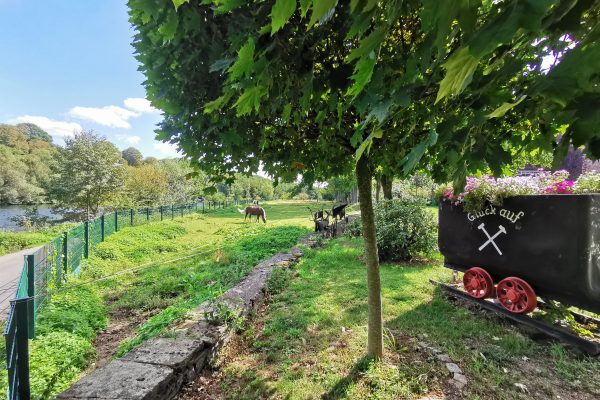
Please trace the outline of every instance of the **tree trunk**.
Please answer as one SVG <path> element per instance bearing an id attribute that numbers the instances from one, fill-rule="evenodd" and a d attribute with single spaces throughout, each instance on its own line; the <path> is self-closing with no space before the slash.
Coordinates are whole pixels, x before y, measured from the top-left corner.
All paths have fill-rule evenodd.
<path id="1" fill-rule="evenodd" d="M 392 187 L 393 177 L 385 174 L 381 176 L 381 183 L 383 191 L 384 199 L 391 200 L 392 198 Z"/>
<path id="2" fill-rule="evenodd" d="M 379 267 L 372 197 L 372 172 L 364 155 L 358 162 L 356 167 L 363 236 L 364 240 L 368 290 L 368 355 L 380 359 L 383 355 L 383 330 L 380 273 Z"/>
<path id="3" fill-rule="evenodd" d="M 381 182 L 380 180 L 376 175 L 375 179 L 376 191 L 375 198 L 376 202 L 379 202 L 380 198 L 380 194 Z M 360 193 L 360 188 L 359 191 Z"/>

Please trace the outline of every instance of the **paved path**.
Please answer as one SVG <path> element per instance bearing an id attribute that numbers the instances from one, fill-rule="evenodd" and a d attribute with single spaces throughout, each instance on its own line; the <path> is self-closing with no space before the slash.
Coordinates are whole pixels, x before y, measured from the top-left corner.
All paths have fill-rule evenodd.
<path id="1" fill-rule="evenodd" d="M 30 254 L 40 247 L 28 249 L 2 256 L 0 256 L 0 321 L 4 320 L 8 313 L 10 303 L 9 301 L 14 298 L 15 293 L 22 269 L 25 255 Z"/>

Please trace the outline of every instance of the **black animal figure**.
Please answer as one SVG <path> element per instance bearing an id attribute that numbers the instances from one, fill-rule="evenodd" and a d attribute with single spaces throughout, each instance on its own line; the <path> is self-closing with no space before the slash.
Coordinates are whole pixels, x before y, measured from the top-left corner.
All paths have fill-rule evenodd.
<path id="1" fill-rule="evenodd" d="M 332 211 L 332 215 L 335 220 L 341 220 L 345 219 L 345 208 L 346 208 L 348 204 L 344 203 L 337 206 L 333 207 Z"/>
<path id="2" fill-rule="evenodd" d="M 322 220 L 324 217 L 324 211 L 323 209 L 315 211 L 314 213 L 310 207 L 306 207 L 309 211 L 313 220 L 315 221 L 319 219 Z"/>
<path id="3" fill-rule="evenodd" d="M 315 232 L 321 232 L 324 236 L 328 236 L 330 233 L 331 228 L 330 221 L 330 215 L 328 211 L 323 211 L 326 215 L 325 217 L 321 217 L 321 219 L 317 219 L 317 218 L 314 219 L 315 225 Z M 323 215 L 323 213 L 320 214 Z"/>

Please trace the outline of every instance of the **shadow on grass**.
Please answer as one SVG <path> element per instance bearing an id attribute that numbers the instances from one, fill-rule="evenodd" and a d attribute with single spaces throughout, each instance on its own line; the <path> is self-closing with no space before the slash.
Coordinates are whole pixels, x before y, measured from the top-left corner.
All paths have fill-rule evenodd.
<path id="1" fill-rule="evenodd" d="M 328 392 L 322 395 L 322 400 L 336 400 L 341 399 L 345 397 L 350 386 L 357 381 L 362 373 L 366 372 L 369 367 L 369 364 L 373 357 L 364 356 L 355 363 L 352 368 L 346 376 L 338 381 Z"/>
<path id="2" fill-rule="evenodd" d="M 242 372 L 228 375 L 222 385 L 229 388 L 227 390 L 228 392 L 227 399 L 237 399 L 241 400 L 250 399 L 263 399 L 272 398 L 276 393 L 276 389 L 267 384 L 264 378 L 260 377 L 254 370 L 248 369 Z M 289 399 L 288 395 L 282 399 Z"/>

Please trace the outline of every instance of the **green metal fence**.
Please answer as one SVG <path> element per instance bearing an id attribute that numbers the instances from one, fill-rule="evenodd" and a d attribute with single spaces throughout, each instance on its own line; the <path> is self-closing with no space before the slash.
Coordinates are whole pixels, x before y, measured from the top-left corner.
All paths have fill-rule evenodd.
<path id="1" fill-rule="evenodd" d="M 125 227 L 135 226 L 157 221 L 170 220 L 192 213 L 205 213 L 218 208 L 223 208 L 233 205 L 238 205 L 238 201 L 223 201 L 180 205 L 162 206 L 155 208 L 145 208 L 122 210 L 104 214 L 92 220 L 86 221 L 59 236 L 33 253 L 25 256 L 24 263 L 15 296 L 11 304 L 4 331 L 6 347 L 8 378 L 9 383 L 7 398 L 11 400 L 24 400 L 30 398 L 29 368 L 29 339 L 35 338 L 35 320 L 39 309 L 48 299 L 52 291 L 67 283 L 68 277 L 77 273 L 81 265 L 82 260 L 88 257 L 95 246 L 102 242 L 107 237 Z"/>

